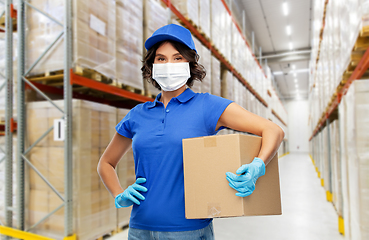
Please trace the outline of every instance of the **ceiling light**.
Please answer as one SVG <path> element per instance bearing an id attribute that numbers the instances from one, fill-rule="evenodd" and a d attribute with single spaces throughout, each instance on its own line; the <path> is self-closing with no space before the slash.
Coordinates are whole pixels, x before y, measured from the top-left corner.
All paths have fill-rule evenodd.
<path id="1" fill-rule="evenodd" d="M 293 45 L 291 41 L 289 44 L 290 51 L 291 50 L 293 49 Z"/>
<path id="2" fill-rule="evenodd" d="M 295 83 L 297 83 L 297 79 L 294 79 Z"/>
<path id="3" fill-rule="evenodd" d="M 286 3 L 285 1 L 282 5 L 283 12 L 285 16 L 287 16 L 289 12 L 288 9 L 287 1 Z"/>
<path id="4" fill-rule="evenodd" d="M 291 35 L 291 26 L 289 25 L 285 27 L 287 28 L 286 29 L 287 35 Z"/>
<path id="5" fill-rule="evenodd" d="M 297 67 L 294 65 L 292 65 L 292 69 L 295 69 Z"/>
<path id="6" fill-rule="evenodd" d="M 296 75 L 298 74 L 294 73 L 294 77 L 298 76 Z"/>

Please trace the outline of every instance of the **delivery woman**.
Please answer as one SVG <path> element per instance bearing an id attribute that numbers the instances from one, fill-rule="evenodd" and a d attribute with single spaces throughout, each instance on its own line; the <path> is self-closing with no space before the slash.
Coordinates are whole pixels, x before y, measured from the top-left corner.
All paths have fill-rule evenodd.
<path id="1" fill-rule="evenodd" d="M 185 219 L 182 139 L 196 137 L 214 135 L 221 129 L 225 127 L 262 136 L 262 147 L 259 153 L 251 163 L 241 166 L 236 173 L 225 173 L 224 177 L 229 181 L 229 185 L 236 190 L 236 195 L 240 197 L 246 197 L 254 191 L 256 179 L 265 174 L 265 165 L 270 161 L 277 151 L 284 136 L 283 130 L 275 124 L 244 109 L 232 101 L 206 93 L 195 93 L 190 88 L 196 80 L 201 81 L 205 76 L 205 70 L 198 62 L 198 57 L 190 31 L 180 26 L 171 23 L 159 29 L 144 43 L 147 50 L 142 69 L 143 77 L 153 83 L 161 92 L 153 102 L 147 102 L 136 106 L 122 119 L 116 127 L 116 133 L 101 158 L 98 165 L 98 172 L 104 184 L 115 199 L 116 208 L 133 206 L 129 226 L 129 239 L 213 239 L 212 219 Z M 122 157 L 132 146 L 134 156 L 136 183 L 123 190 L 119 183 L 115 168 Z"/>

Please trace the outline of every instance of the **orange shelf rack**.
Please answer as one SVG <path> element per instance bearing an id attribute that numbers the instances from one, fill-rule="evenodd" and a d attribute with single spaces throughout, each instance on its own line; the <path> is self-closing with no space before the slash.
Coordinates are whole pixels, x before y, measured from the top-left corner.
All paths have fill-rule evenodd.
<path id="1" fill-rule="evenodd" d="M 217 49 L 213 48 L 211 42 L 210 42 L 203 36 L 200 33 L 176 8 L 172 5 L 170 0 L 162 0 L 163 3 L 167 5 L 167 6 L 181 21 L 208 49 L 212 52 L 214 56 L 218 58 L 236 77 L 241 82 L 242 82 L 249 91 L 266 107 L 268 107 L 268 104 L 266 102 L 255 90 L 233 67 L 218 51 Z M 241 31 L 240 30 L 229 10 L 225 2 L 222 0 L 222 1 L 226 8 L 228 12 L 231 16 L 239 31 Z M 259 65 L 260 69 L 261 67 L 259 63 L 254 56 L 255 60 Z M 245 41 L 248 47 L 250 46 L 247 43 L 245 37 L 244 39 Z"/>
<path id="2" fill-rule="evenodd" d="M 10 121 L 10 130 L 12 133 L 16 131 L 17 129 L 17 122 L 13 120 L 15 119 L 11 118 Z M 0 136 L 5 136 L 5 122 L 0 122 Z"/>
<path id="3" fill-rule="evenodd" d="M 369 67 L 369 48 L 368 48 L 359 63 L 356 67 L 354 71 L 343 87 L 338 91 L 333 99 L 333 101 L 329 104 L 324 113 L 323 113 L 321 118 L 314 130 L 312 135 L 309 140 L 310 141 L 311 141 L 313 137 L 317 134 L 326 121 L 337 107 L 340 103 L 342 98 L 347 92 L 349 88 L 353 81 L 357 80 L 355 79 L 360 79 L 367 70 Z"/>
<path id="4" fill-rule="evenodd" d="M 74 92 L 72 93 L 73 98 L 86 100 L 123 108 L 131 108 L 140 103 L 143 103 L 149 101 L 153 101 L 154 99 L 149 97 L 132 92 L 113 86 L 90 79 L 76 74 L 73 71 L 73 69 L 70 69 L 70 85 L 77 85 L 87 87 L 95 90 L 99 92 L 111 95 L 121 97 L 121 99 L 115 100 L 110 100 L 105 98 Z M 63 88 L 60 88 L 46 85 L 35 82 L 31 83 L 44 92 L 50 93 L 62 96 L 63 94 Z M 26 88 L 31 89 L 31 87 L 26 84 Z"/>

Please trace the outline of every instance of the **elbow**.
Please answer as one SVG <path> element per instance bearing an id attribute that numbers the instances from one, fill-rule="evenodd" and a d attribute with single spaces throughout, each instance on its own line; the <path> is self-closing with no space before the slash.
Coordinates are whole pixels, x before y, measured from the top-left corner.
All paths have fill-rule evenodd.
<path id="1" fill-rule="evenodd" d="M 278 134 L 280 141 L 281 142 L 282 142 L 285 136 L 285 132 L 284 131 L 281 127 L 277 126 L 278 128 Z"/>

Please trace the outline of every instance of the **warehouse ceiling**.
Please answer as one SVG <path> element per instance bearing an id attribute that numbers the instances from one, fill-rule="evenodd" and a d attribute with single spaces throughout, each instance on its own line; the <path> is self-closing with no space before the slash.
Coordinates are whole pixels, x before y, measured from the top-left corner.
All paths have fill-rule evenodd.
<path id="1" fill-rule="evenodd" d="M 245 12 L 245 23 L 248 40 L 254 31 L 255 41 L 255 55 L 259 55 L 260 46 L 263 57 L 262 61 L 264 64 L 267 58 L 267 64 L 271 69 L 274 74 L 277 87 L 281 98 L 286 100 L 290 99 L 307 98 L 308 94 L 309 78 L 308 71 L 309 67 L 311 44 L 311 38 L 312 0 L 234 0 L 231 4 L 231 9 L 235 14 L 238 22 L 242 23 L 242 11 Z"/>

